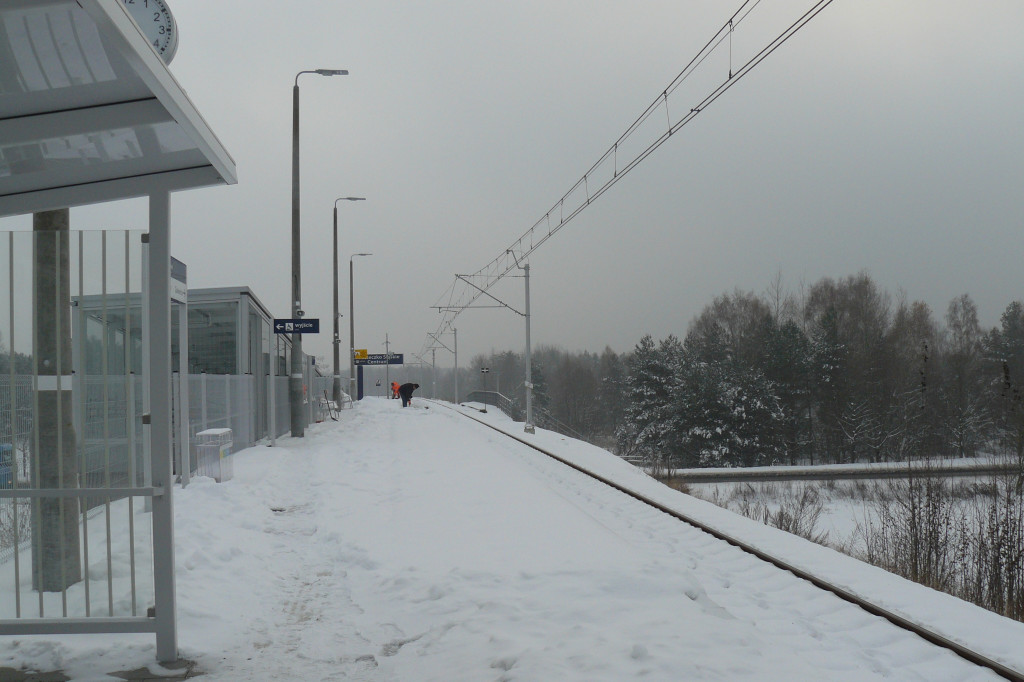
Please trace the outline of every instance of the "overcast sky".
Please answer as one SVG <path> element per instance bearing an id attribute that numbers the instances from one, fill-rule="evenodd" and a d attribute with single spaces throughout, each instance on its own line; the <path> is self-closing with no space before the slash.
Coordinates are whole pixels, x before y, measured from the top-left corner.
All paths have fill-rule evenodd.
<path id="1" fill-rule="evenodd" d="M 168 0 L 181 32 L 172 72 L 237 162 L 239 184 L 174 194 L 172 252 L 188 265 L 190 287 L 249 285 L 278 318 L 290 315 L 291 88 L 298 70 L 348 68 L 348 77 L 301 77 L 301 140 L 303 304 L 308 316 L 321 318 L 323 334 L 305 337 L 305 351 L 330 357 L 332 209 L 337 196 L 365 196 L 366 202 L 340 204 L 343 328 L 347 346 L 349 254 L 366 251 L 375 255 L 356 260 L 356 346 L 383 353 L 386 332 L 393 351 L 415 354 L 440 321 L 433 306 L 455 277 L 482 268 L 546 213 L 668 84 L 741 4 L 707 0 L 350 1 Z M 838 0 L 542 247 L 531 257 L 532 342 L 574 349 L 629 351 L 643 334 L 684 336 L 689 322 L 714 296 L 737 288 L 761 292 L 778 272 L 789 288 L 867 270 L 882 288 L 927 302 L 940 320 L 951 298 L 966 292 L 976 299 L 985 326 L 995 325 L 1007 303 L 1024 295 L 1024 39 L 1024 4 L 1016 0 Z M 458 317 L 460 365 L 477 352 L 524 348 L 522 319 L 509 311 L 469 310 Z M 749 55 L 814 3 L 810 0 L 765 0 L 733 34 L 734 61 Z M 73 210 L 72 229 L 145 228 L 146 204 L 142 199 Z M 521 308 L 522 279 L 500 283 L 492 293 Z M 30 228 L 29 218 L 0 219 L 0 229 Z M 451 365 L 451 354 L 438 352 L 438 364 Z"/>

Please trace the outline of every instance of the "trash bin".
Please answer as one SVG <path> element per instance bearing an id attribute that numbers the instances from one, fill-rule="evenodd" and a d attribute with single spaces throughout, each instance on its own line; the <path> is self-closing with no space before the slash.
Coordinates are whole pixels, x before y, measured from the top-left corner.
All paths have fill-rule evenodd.
<path id="1" fill-rule="evenodd" d="M 218 482 L 223 482 L 231 479 L 233 474 L 230 456 L 233 443 L 233 433 L 231 428 L 212 428 L 196 433 L 197 468 L 199 475 L 211 477 Z"/>

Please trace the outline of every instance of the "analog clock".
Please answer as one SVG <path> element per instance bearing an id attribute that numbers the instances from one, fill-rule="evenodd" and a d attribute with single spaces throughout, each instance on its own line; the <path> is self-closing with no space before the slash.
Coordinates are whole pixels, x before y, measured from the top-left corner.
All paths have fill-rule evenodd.
<path id="1" fill-rule="evenodd" d="M 177 49 L 178 41 L 176 23 L 165 0 L 122 0 L 124 5 L 143 33 L 166 64 L 170 63 Z"/>

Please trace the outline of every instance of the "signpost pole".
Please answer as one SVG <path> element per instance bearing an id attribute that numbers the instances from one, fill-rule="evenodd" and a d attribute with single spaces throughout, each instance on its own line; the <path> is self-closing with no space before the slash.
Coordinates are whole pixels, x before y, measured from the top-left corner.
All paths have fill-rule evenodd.
<path id="1" fill-rule="evenodd" d="M 482 412 L 487 413 L 487 406 L 488 404 L 487 399 L 488 387 L 487 376 L 491 370 L 487 367 L 482 367 L 480 371 L 483 376 L 484 382 L 484 407 Z"/>

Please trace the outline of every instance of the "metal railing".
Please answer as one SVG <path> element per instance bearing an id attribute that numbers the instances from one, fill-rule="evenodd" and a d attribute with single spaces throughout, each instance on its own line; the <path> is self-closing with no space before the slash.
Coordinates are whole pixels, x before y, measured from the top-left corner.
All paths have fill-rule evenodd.
<path id="1" fill-rule="evenodd" d="M 514 420 L 522 420 L 522 411 L 518 409 L 513 400 L 496 391 L 473 390 L 467 394 L 464 402 L 477 402 L 482 403 L 489 407 L 496 407 Z"/>
<path id="2" fill-rule="evenodd" d="M 128 299 L 142 290 L 142 233 L 125 231 L 79 232 L 55 231 L 5 232 L 0 239 L 0 261 L 5 265 L 0 290 L 0 560 L 0 632 L 25 634 L 55 632 L 156 632 L 146 608 L 156 601 L 153 554 L 153 516 L 140 516 L 143 504 L 164 493 L 140 475 L 141 439 L 141 389 L 130 369 L 140 363 L 140 316 Z M 76 303 L 88 295 L 100 301 L 99 312 L 89 317 Z"/>
<path id="3" fill-rule="evenodd" d="M 475 390 L 468 393 L 464 402 L 477 402 L 496 407 L 515 421 L 521 421 L 525 418 L 523 411 L 514 400 L 496 391 L 489 391 Z M 581 440 L 589 441 L 584 435 L 553 417 L 547 410 L 534 406 L 534 421 L 536 426 Z"/>
<path id="4" fill-rule="evenodd" d="M 69 632 L 155 632 L 158 626 L 150 608 L 166 594 L 166 571 L 153 559 L 166 544 L 155 520 L 157 504 L 168 491 L 152 485 L 154 474 L 147 446 L 143 370 L 149 366 L 142 322 L 148 297 L 143 295 L 145 252 L 140 232 L 0 232 L 0 418 L 0 634 L 51 634 Z M 188 430 L 171 427 L 179 470 L 197 471 L 195 434 L 213 428 L 231 428 L 235 450 L 289 431 L 288 377 L 187 375 L 186 383 L 175 373 L 170 385 L 172 422 L 188 421 Z M 313 377 L 308 380 L 307 403 L 310 423 L 324 419 L 323 404 L 314 398 L 330 387 L 331 377 Z M 48 325 L 45 342 L 70 339 L 70 350 L 41 348 L 40 329 Z M 182 391 L 188 399 L 188 416 L 181 414 Z"/>

